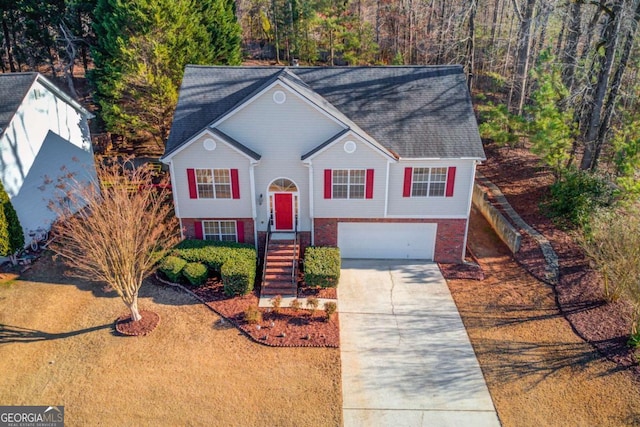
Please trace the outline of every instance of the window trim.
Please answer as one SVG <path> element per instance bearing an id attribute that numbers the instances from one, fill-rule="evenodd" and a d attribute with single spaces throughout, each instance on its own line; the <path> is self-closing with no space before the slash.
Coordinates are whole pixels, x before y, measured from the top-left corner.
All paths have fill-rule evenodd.
<path id="1" fill-rule="evenodd" d="M 404 173 L 403 190 L 403 197 L 408 198 L 415 198 L 419 199 L 424 198 L 446 198 L 453 197 L 454 193 L 456 172 L 457 166 L 420 166 L 418 167 L 405 167 Z M 432 183 L 431 179 L 432 169 L 444 168 L 446 172 L 445 176 L 443 194 L 441 195 L 429 195 Z M 427 190 L 425 195 L 414 195 L 414 171 L 417 169 L 427 169 L 428 173 Z M 441 181 L 437 181 L 432 184 L 441 184 Z M 421 183 L 425 181 L 418 181 Z"/>
<path id="2" fill-rule="evenodd" d="M 231 199 L 233 195 L 232 183 L 231 176 L 231 169 L 227 168 L 194 168 L 196 194 L 198 199 Z M 205 171 L 210 172 L 212 183 L 203 183 L 198 181 L 199 175 L 198 171 Z M 220 186 L 222 185 L 228 185 L 229 190 L 228 193 L 228 197 L 219 197 L 217 193 L 218 193 L 216 186 Z M 226 171 L 228 182 L 220 183 L 216 182 L 216 171 Z M 211 188 L 212 197 L 202 196 L 200 186 L 205 186 L 209 185 Z"/>
<path id="3" fill-rule="evenodd" d="M 360 168 L 342 168 L 338 169 L 332 169 L 332 198 L 342 200 L 361 200 L 366 198 L 366 169 Z M 345 183 L 336 183 L 335 180 L 336 179 L 335 172 L 346 172 L 348 173 L 346 174 L 347 182 Z M 336 197 L 336 193 L 335 188 L 336 185 L 341 186 L 346 186 L 346 197 Z M 352 183 L 352 173 L 357 172 L 362 172 L 362 183 Z M 353 186 L 354 190 L 357 187 L 362 187 L 362 197 L 351 197 L 351 190 Z"/>
<path id="4" fill-rule="evenodd" d="M 350 200 L 360 200 L 373 199 L 374 183 L 374 178 L 375 170 L 371 168 L 337 168 L 333 169 L 324 169 L 324 199 Z M 334 171 L 347 171 L 347 183 L 334 183 Z M 363 182 L 357 184 L 351 183 L 351 171 L 364 171 Z M 347 187 L 346 193 L 347 197 L 335 197 L 334 185 L 346 185 Z M 362 197 L 351 197 L 351 187 L 356 186 L 363 186 Z"/>
<path id="5" fill-rule="evenodd" d="M 439 198 L 446 197 L 447 177 L 448 171 L 446 167 L 412 167 L 411 184 L 411 192 L 410 197 L 421 198 Z M 432 181 L 433 171 L 435 169 L 444 169 L 444 180 L 440 181 Z M 414 184 L 426 184 L 426 191 L 424 195 L 420 195 L 414 194 Z M 442 194 L 432 195 L 431 192 L 433 184 L 442 184 Z M 424 181 L 418 181 L 414 178 L 417 170 L 422 170 L 424 175 L 425 173 L 427 179 Z"/>

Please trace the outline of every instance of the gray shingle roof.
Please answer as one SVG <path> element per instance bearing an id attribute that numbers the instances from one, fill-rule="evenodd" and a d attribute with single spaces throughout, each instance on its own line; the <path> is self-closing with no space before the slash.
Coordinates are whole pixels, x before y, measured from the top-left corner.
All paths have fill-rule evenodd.
<path id="1" fill-rule="evenodd" d="M 193 136 L 278 78 L 306 89 L 315 102 L 330 113 L 347 118 L 355 131 L 362 130 L 382 145 L 402 158 L 485 158 L 462 66 L 362 67 L 220 67 L 188 66 L 185 71 L 179 98 L 170 135 L 166 145 L 165 155 L 171 153 Z"/>
<path id="2" fill-rule="evenodd" d="M 29 89 L 37 77 L 37 73 L 32 72 L 28 73 L 0 73 L 0 135 L 2 135 L 20 106 Z"/>

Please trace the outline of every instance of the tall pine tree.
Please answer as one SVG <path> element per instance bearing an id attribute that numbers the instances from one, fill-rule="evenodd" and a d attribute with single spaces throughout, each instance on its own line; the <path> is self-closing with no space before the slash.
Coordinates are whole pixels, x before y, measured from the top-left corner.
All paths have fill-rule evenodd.
<path id="1" fill-rule="evenodd" d="M 179 87 L 186 64 L 239 64 L 241 59 L 240 50 L 240 29 L 237 23 L 232 5 L 226 0 L 208 0 L 200 2 L 189 0 L 99 0 L 94 15 L 94 26 L 97 42 L 93 50 L 93 55 L 96 67 L 91 76 L 96 88 L 96 96 L 101 108 L 101 115 L 109 131 L 123 136 L 134 141 L 153 139 L 160 144 L 168 135 L 172 113 L 177 101 Z"/>

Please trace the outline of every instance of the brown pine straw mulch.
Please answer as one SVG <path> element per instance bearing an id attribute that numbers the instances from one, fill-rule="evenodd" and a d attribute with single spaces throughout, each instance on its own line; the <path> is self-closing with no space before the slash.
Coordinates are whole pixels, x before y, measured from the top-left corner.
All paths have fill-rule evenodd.
<path id="1" fill-rule="evenodd" d="M 539 203 L 548 196 L 549 187 L 553 182 L 553 176 L 548 170 L 540 166 L 540 160 L 526 149 L 520 148 L 501 148 L 493 144 L 486 144 L 485 149 L 488 160 L 478 168 L 486 177 L 500 188 L 512 206 L 526 222 L 545 236 L 551 243 L 558 256 L 559 266 L 559 281 L 558 285 L 547 284 L 553 287 L 559 308 L 574 330 L 580 337 L 589 343 L 603 356 L 615 362 L 623 369 L 628 369 L 640 380 L 640 369 L 637 358 L 640 353 L 627 345 L 630 331 L 630 304 L 624 301 L 608 302 L 604 300 L 602 278 L 590 265 L 589 261 L 569 233 L 561 230 L 540 211 Z M 523 267 L 539 280 L 545 282 L 545 260 L 537 243 L 520 229 L 523 236 L 521 249 L 514 257 Z"/>
<path id="2" fill-rule="evenodd" d="M 252 306 L 257 307 L 259 300 L 259 290 L 255 289 L 249 294 L 242 296 L 229 297 L 224 294 L 223 283 L 219 278 L 210 278 L 203 286 L 193 287 L 183 284 L 176 284 L 168 281 L 159 273 L 154 276 L 157 282 L 166 285 L 178 287 L 193 295 L 202 302 L 210 309 L 222 317 L 218 326 L 222 327 L 227 323 L 237 328 L 243 333 L 257 343 L 275 347 L 339 347 L 339 325 L 338 314 L 334 313 L 328 321 L 324 310 L 321 306 L 314 312 L 306 309 L 306 296 L 299 295 L 299 299 L 302 305 L 302 309 L 280 308 L 277 313 L 271 308 L 260 308 L 263 317 L 262 321 L 254 324 L 246 322 L 244 318 L 245 310 Z M 310 296 L 327 298 L 336 291 L 304 289 L 304 293 Z"/>

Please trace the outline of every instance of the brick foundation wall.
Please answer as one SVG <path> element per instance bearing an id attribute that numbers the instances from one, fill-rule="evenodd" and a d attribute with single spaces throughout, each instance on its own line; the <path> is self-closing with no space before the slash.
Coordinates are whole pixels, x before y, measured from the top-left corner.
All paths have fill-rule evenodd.
<path id="1" fill-rule="evenodd" d="M 229 221 L 242 221 L 244 230 L 244 243 L 255 244 L 254 237 L 254 222 L 252 218 L 181 218 L 183 233 L 186 239 L 195 239 L 194 222 L 199 221 L 215 220 L 224 221 L 224 220 Z"/>
<path id="2" fill-rule="evenodd" d="M 314 243 L 318 246 L 337 246 L 337 234 L 339 222 L 364 222 L 387 223 L 437 223 L 437 231 L 435 247 L 434 261 L 446 263 L 458 263 L 463 262 L 464 238 L 467 219 L 358 219 L 325 218 L 314 218 Z"/>

